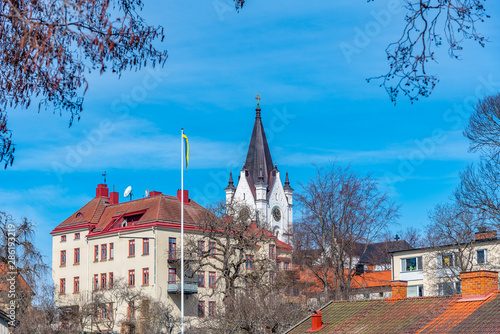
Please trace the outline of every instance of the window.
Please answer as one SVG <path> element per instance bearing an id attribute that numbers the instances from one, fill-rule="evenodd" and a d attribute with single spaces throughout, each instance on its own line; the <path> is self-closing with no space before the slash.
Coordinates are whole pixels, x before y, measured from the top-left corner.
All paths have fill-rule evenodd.
<path id="1" fill-rule="evenodd" d="M 107 258 L 107 244 L 102 244 L 101 247 L 101 260 L 106 260 Z"/>
<path id="2" fill-rule="evenodd" d="M 76 240 L 80 239 L 80 233 L 75 233 L 74 236 L 75 241 Z"/>
<path id="3" fill-rule="evenodd" d="M 80 262 L 80 248 L 75 248 L 74 251 L 74 262 L 75 264 L 79 264 Z"/>
<path id="4" fill-rule="evenodd" d="M 423 295 L 423 285 L 416 285 L 414 286 L 408 286 L 407 289 L 407 297 L 422 297 Z"/>
<path id="5" fill-rule="evenodd" d="M 214 318 L 216 317 L 216 305 L 215 301 L 209 301 L 209 317 Z"/>
<path id="6" fill-rule="evenodd" d="M 79 277 L 74 277 L 74 293 L 79 293 Z"/>
<path id="7" fill-rule="evenodd" d="M 209 253 L 212 258 L 215 257 L 216 253 L 216 243 L 214 242 L 209 242 Z"/>
<path id="8" fill-rule="evenodd" d="M 96 274 L 94 275 L 93 286 L 94 290 L 98 290 L 99 286 L 99 281 L 98 274 Z"/>
<path id="9" fill-rule="evenodd" d="M 270 284 L 274 284 L 275 282 L 275 274 L 274 272 L 270 272 L 269 275 L 269 282 Z"/>
<path id="10" fill-rule="evenodd" d="M 255 269 L 254 268 L 254 256 L 252 255 L 246 255 L 246 269 L 251 270 Z"/>
<path id="11" fill-rule="evenodd" d="M 135 256 L 135 240 L 129 240 L 129 256 Z"/>
<path id="12" fill-rule="evenodd" d="M 284 270 L 289 270 L 289 262 L 284 262 L 283 267 L 284 265 Z"/>
<path id="13" fill-rule="evenodd" d="M 415 257 L 411 258 L 401 259 L 401 271 L 403 272 L 407 272 L 421 270 L 423 269 L 422 262 L 422 257 Z"/>
<path id="14" fill-rule="evenodd" d="M 439 283 L 438 286 L 438 295 L 445 296 L 445 295 L 449 295 L 460 294 L 461 292 L 461 285 L 459 281 L 455 282 L 449 282 Z"/>
<path id="15" fill-rule="evenodd" d="M 143 283 L 141 284 L 145 285 L 149 284 L 149 268 L 143 268 Z"/>
<path id="16" fill-rule="evenodd" d="M 203 241 L 198 241 L 198 256 L 202 256 L 205 248 L 205 242 Z"/>
<path id="17" fill-rule="evenodd" d="M 112 272 L 110 272 L 109 275 L 109 289 L 112 289 L 113 288 L 114 280 L 114 276 Z"/>
<path id="18" fill-rule="evenodd" d="M 476 254 L 477 264 L 486 264 L 488 262 L 487 259 L 487 250 L 485 249 L 481 249 L 483 250 L 477 250 Z"/>
<path id="19" fill-rule="evenodd" d="M 269 245 L 269 258 L 271 259 L 275 259 L 276 255 L 275 249 L 275 245 Z"/>
<path id="20" fill-rule="evenodd" d="M 369 299 L 370 297 L 371 296 L 367 293 L 364 293 L 363 296 L 364 299 Z"/>
<path id="21" fill-rule="evenodd" d="M 94 261 L 98 261 L 99 247 L 98 245 L 95 245 L 94 250 Z"/>
<path id="22" fill-rule="evenodd" d="M 107 288 L 107 275 L 106 273 L 102 273 L 101 276 L 101 289 L 103 289 L 103 290 Z"/>
<path id="23" fill-rule="evenodd" d="M 170 268 L 169 271 L 168 282 L 169 284 L 173 284 L 176 283 L 176 268 Z"/>
<path id="24" fill-rule="evenodd" d="M 114 243 L 110 243 L 109 246 L 109 259 L 114 259 Z"/>
<path id="25" fill-rule="evenodd" d="M 199 301 L 198 304 L 198 317 L 200 318 L 204 318 L 205 316 L 205 302 L 203 301 Z"/>
<path id="26" fill-rule="evenodd" d="M 61 250 L 60 259 L 60 265 L 62 266 L 66 265 L 66 252 L 64 249 L 62 252 Z"/>
<path id="27" fill-rule="evenodd" d="M 216 273 L 214 272 L 209 272 L 209 287 L 211 288 L 215 288 L 216 286 Z"/>
<path id="28" fill-rule="evenodd" d="M 176 238 L 169 238 L 169 260 L 175 260 L 176 258 Z"/>
<path id="29" fill-rule="evenodd" d="M 276 261 L 277 270 L 279 271 L 281 268 L 281 261 L 279 260 Z"/>
<path id="30" fill-rule="evenodd" d="M 145 255 L 149 254 L 149 238 L 144 238 L 143 241 L 143 255 Z"/>
<path id="31" fill-rule="evenodd" d="M 197 275 L 198 275 L 198 287 L 205 287 L 205 272 L 203 271 L 199 271 Z"/>
<path id="32" fill-rule="evenodd" d="M 135 284 L 135 270 L 129 270 L 129 282 L 128 280 L 129 286 L 134 286 Z"/>
<path id="33" fill-rule="evenodd" d="M 66 235 L 62 235 L 61 238 L 60 242 L 61 241 L 62 242 L 66 242 Z"/>
<path id="34" fill-rule="evenodd" d="M 134 301 L 129 301 L 128 304 L 127 311 L 127 315 L 129 319 L 135 318 L 135 306 Z"/>
<path id="35" fill-rule="evenodd" d="M 65 294 L 65 279 L 63 278 L 61 279 L 60 280 L 60 294 Z"/>
<path id="36" fill-rule="evenodd" d="M 113 304 L 112 302 L 108 304 L 108 319 L 112 320 L 114 315 L 114 311 Z"/>

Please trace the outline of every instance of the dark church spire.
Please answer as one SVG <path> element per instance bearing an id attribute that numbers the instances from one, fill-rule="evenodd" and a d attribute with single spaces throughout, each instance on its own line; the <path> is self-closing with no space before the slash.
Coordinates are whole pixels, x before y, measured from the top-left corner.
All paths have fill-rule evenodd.
<path id="1" fill-rule="evenodd" d="M 273 164 L 270 152 L 261 119 L 261 110 L 259 104 L 260 98 L 258 94 L 256 98 L 258 102 L 256 109 L 256 117 L 246 159 L 245 165 L 251 177 L 253 182 L 260 181 L 268 184 L 269 178 L 269 174 L 273 169 Z M 260 171 L 260 167 L 262 168 L 262 172 Z M 264 178 L 262 180 L 258 177 Z"/>

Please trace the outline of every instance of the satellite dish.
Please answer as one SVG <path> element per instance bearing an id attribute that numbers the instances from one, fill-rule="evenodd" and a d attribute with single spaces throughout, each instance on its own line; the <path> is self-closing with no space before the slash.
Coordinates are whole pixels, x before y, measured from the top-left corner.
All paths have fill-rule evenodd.
<path id="1" fill-rule="evenodd" d="M 124 193 L 124 197 L 127 197 L 131 194 L 132 188 L 133 187 L 129 186 L 125 189 Z"/>
<path id="2" fill-rule="evenodd" d="M 145 197 L 149 197 L 149 189 L 146 189 L 145 192 Z"/>

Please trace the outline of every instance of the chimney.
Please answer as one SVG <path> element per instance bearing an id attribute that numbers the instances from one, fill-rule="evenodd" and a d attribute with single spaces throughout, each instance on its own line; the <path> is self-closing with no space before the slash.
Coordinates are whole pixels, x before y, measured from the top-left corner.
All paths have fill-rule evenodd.
<path id="1" fill-rule="evenodd" d="M 187 190 L 183 190 L 184 194 L 184 199 L 183 197 L 184 203 L 184 204 L 189 205 L 189 191 Z M 178 198 L 180 202 L 181 200 L 181 190 L 178 190 L 177 193 L 177 198 Z"/>
<path id="2" fill-rule="evenodd" d="M 162 192 L 158 191 L 152 191 L 149 193 L 149 197 L 152 197 L 162 195 Z M 178 197 L 180 198 L 179 194 Z"/>
<path id="3" fill-rule="evenodd" d="M 492 231 L 480 230 L 480 231 L 475 233 L 475 241 L 484 240 L 488 240 L 497 239 L 497 231 Z"/>
<path id="4" fill-rule="evenodd" d="M 111 205 L 118 204 L 119 204 L 119 193 L 114 191 L 110 193 L 110 203 Z"/>
<path id="5" fill-rule="evenodd" d="M 474 271 L 470 272 L 464 272 L 460 274 L 461 282 L 462 297 L 484 295 L 494 291 L 498 291 L 498 272 L 492 271 Z"/>
<path id="6" fill-rule="evenodd" d="M 391 280 L 392 295 L 391 299 L 400 299 L 407 298 L 407 287 L 408 283 L 407 281 L 397 280 L 393 280 L 392 282 Z"/>
<path id="7" fill-rule="evenodd" d="M 309 330 L 306 331 L 307 333 L 320 331 L 322 329 L 327 325 L 322 323 L 322 312 L 320 311 L 314 311 L 312 315 L 311 314 L 312 326 Z"/>
<path id="8" fill-rule="evenodd" d="M 97 188 L 96 189 L 96 197 L 108 197 L 108 194 L 109 190 L 106 184 L 98 184 Z"/>

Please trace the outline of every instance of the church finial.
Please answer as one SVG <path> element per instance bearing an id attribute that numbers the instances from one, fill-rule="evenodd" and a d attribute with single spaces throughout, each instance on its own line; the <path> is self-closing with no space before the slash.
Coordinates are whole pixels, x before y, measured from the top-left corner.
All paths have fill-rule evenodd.
<path id="1" fill-rule="evenodd" d="M 232 171 L 230 171 L 230 173 L 228 185 L 230 186 L 234 186 L 233 178 L 232 175 Z"/>
<path id="2" fill-rule="evenodd" d="M 260 106 L 259 103 L 261 99 L 259 96 L 259 94 L 257 94 L 257 97 L 255 99 L 257 100 L 256 113 L 256 118 L 260 118 L 261 116 L 260 112 L 261 112 Z"/>
<path id="3" fill-rule="evenodd" d="M 285 186 L 289 186 L 290 184 L 288 173 L 288 171 L 286 171 Z"/>

